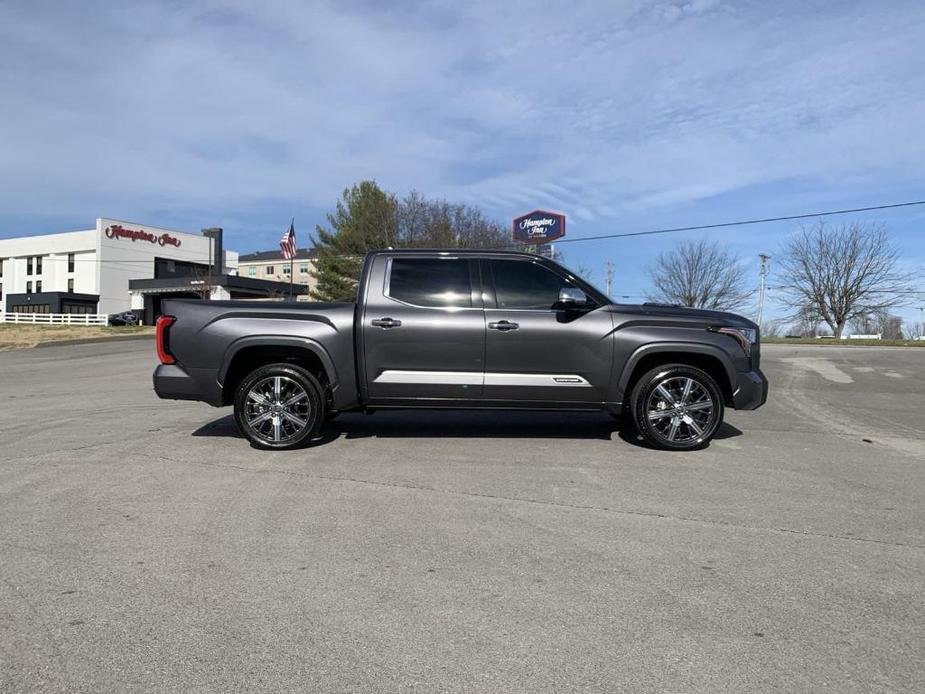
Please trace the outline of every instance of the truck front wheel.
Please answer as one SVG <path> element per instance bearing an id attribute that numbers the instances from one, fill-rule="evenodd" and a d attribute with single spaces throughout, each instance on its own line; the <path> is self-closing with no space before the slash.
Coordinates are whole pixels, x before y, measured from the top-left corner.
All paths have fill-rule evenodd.
<path id="1" fill-rule="evenodd" d="M 286 362 L 262 366 L 246 376 L 237 389 L 234 400 L 235 420 L 240 431 L 256 448 L 282 450 L 297 448 L 317 436 L 327 414 L 327 404 L 320 384 L 315 376 L 301 367 Z"/>
<path id="2" fill-rule="evenodd" d="M 702 370 L 682 364 L 666 364 L 652 369 L 641 377 L 632 390 L 630 408 L 634 425 L 642 437 L 654 447 L 669 450 L 689 450 L 702 447 L 713 437 L 722 422 L 724 411 L 722 394 L 714 379 Z"/>

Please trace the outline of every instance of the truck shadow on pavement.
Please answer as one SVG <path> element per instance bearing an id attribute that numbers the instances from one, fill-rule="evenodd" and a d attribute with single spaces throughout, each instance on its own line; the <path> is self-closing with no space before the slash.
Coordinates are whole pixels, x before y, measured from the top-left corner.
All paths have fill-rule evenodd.
<path id="1" fill-rule="evenodd" d="M 317 447 L 340 439 L 383 438 L 513 438 L 611 440 L 615 434 L 626 443 L 645 448 L 650 447 L 637 436 L 631 425 L 624 420 L 605 413 L 591 412 L 461 411 L 408 410 L 378 411 L 370 415 L 359 413 L 343 413 L 328 422 L 321 437 L 312 442 L 308 447 Z M 235 424 L 232 414 L 211 421 L 191 434 L 196 437 L 223 437 L 243 439 Z M 726 439 L 741 435 L 742 431 L 725 422 L 713 438 Z"/>

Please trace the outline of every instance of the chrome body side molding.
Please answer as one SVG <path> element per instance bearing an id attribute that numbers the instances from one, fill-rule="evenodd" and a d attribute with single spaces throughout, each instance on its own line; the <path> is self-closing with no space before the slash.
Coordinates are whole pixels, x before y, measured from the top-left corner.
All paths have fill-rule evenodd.
<path id="1" fill-rule="evenodd" d="M 590 383 L 582 376 L 575 374 L 547 374 L 501 373 L 397 370 L 386 370 L 374 379 L 375 383 L 404 384 L 457 385 L 515 386 L 542 387 L 590 387 Z"/>

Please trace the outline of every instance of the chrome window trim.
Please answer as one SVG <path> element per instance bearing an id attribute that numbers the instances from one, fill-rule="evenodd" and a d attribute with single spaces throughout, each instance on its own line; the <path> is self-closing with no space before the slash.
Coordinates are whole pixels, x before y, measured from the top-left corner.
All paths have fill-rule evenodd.
<path id="1" fill-rule="evenodd" d="M 550 309 L 537 309 L 515 308 L 487 308 L 486 306 L 485 311 L 504 312 L 522 312 L 543 313 L 550 314 L 557 313 L 557 311 Z"/>

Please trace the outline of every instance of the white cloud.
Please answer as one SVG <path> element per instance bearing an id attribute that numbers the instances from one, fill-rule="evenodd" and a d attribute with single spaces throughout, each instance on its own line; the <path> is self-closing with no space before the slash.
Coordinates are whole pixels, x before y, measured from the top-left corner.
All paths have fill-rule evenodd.
<path id="1" fill-rule="evenodd" d="M 34 3 L 0 7 L 0 133 L 0 205 L 21 209 L 100 209 L 99 200 L 130 199 L 161 206 L 244 205 L 250 200 L 293 198 L 326 208 L 345 185 L 369 176 L 398 191 L 413 188 L 490 205 L 505 212 L 531 202 L 574 211 L 582 219 L 694 200 L 741 189 L 791 180 L 903 181 L 921 176 L 925 154 L 925 78 L 921 53 L 925 8 L 917 4 L 841 3 L 820 11 L 803 3 L 724 3 L 693 0 L 682 2 L 574 2 L 551 8 L 532 3 L 449 3 L 419 8 L 396 4 L 377 9 L 339 3 L 89 4 L 44 10 Z"/>

